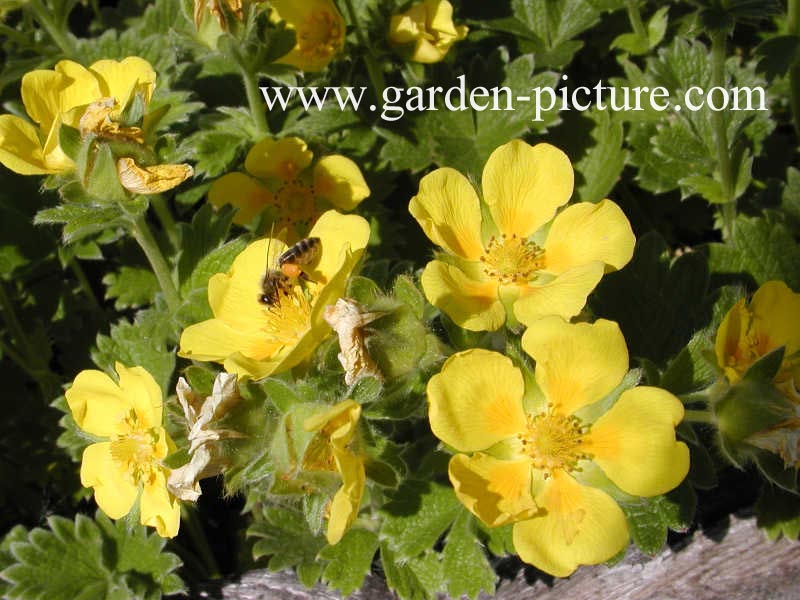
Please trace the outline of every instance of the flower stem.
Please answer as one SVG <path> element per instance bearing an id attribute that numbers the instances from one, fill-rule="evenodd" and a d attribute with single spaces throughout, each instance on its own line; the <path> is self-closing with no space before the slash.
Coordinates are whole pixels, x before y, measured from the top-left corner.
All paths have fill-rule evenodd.
<path id="1" fill-rule="evenodd" d="M 133 236 L 144 252 L 159 283 L 170 311 L 175 312 L 179 307 L 181 302 L 179 294 L 171 275 L 171 271 L 143 215 L 138 215 L 132 219 L 131 223 Z"/>
<path id="2" fill-rule="evenodd" d="M 250 110 L 259 138 L 267 136 L 270 132 L 266 119 L 266 115 L 262 96 L 257 82 L 255 73 L 243 65 L 241 67 L 241 73 Z"/>
<path id="3" fill-rule="evenodd" d="M 710 410 L 707 409 L 703 410 L 685 410 L 684 417 L 684 422 L 711 424 L 715 423 L 714 417 Z"/>
<path id="4" fill-rule="evenodd" d="M 734 227 L 736 215 L 735 184 L 724 113 L 719 111 L 713 111 L 711 116 L 719 165 L 723 198 L 721 209 L 723 221 L 723 232 L 727 240 L 732 241 L 734 236 Z M 712 43 L 712 86 L 724 88 L 726 84 L 725 70 L 726 54 L 726 31 L 716 31 L 711 35 Z"/>
<path id="5" fill-rule="evenodd" d="M 372 47 L 363 31 L 354 6 L 352 0 L 344 0 L 350 20 L 355 28 L 356 34 L 360 44 L 368 51 L 364 58 L 368 73 L 375 94 L 378 99 L 383 97 L 386 86 L 382 70 L 374 54 Z"/>
<path id="6" fill-rule="evenodd" d="M 800 63 L 796 63 L 790 70 L 789 75 L 791 100 L 790 98 L 791 108 L 796 135 L 800 137 Z M 789 35 L 800 36 L 800 0 L 788 0 L 788 6 L 787 31 Z"/>
<path id="7" fill-rule="evenodd" d="M 29 0 L 28 5 L 31 9 L 37 21 L 53 40 L 56 44 L 67 57 L 74 57 L 76 53 L 74 39 L 60 27 L 54 20 L 51 12 L 42 4 L 41 0 Z"/>
<path id="8" fill-rule="evenodd" d="M 627 0 L 627 13 L 632 28 L 637 37 L 639 37 L 645 40 L 649 40 L 648 33 L 641 16 L 638 5 L 638 0 Z"/>
<path id="9" fill-rule="evenodd" d="M 207 570 L 205 574 L 208 579 L 213 579 L 221 576 L 220 569 L 209 544 L 204 531 L 197 517 L 197 509 L 193 506 L 189 506 L 185 504 L 181 504 L 181 519 L 193 544 L 205 566 Z"/>
<path id="10" fill-rule="evenodd" d="M 102 307 L 96 297 L 89 281 L 85 273 L 76 258 L 72 257 L 69 261 L 69 266 L 76 278 L 83 293 L 89 301 L 95 310 L 101 311 Z"/>
<path id="11" fill-rule="evenodd" d="M 177 250 L 179 245 L 177 226 L 167 203 L 162 195 L 158 194 L 150 197 L 150 205 L 153 209 L 156 216 L 164 229 L 173 248 Z"/>

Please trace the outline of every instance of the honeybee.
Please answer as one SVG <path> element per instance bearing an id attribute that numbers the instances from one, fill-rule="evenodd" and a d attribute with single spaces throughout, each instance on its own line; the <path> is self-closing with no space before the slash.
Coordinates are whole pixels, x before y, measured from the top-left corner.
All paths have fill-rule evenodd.
<path id="1" fill-rule="evenodd" d="M 321 240 L 317 237 L 311 237 L 302 239 L 279 255 L 276 260 L 275 268 L 267 268 L 261 284 L 261 293 L 258 299 L 263 305 L 272 306 L 278 302 L 281 293 L 288 295 L 291 289 L 291 280 L 300 278 L 309 281 L 311 280 L 301 268 L 312 263 L 319 257 L 321 249 Z"/>

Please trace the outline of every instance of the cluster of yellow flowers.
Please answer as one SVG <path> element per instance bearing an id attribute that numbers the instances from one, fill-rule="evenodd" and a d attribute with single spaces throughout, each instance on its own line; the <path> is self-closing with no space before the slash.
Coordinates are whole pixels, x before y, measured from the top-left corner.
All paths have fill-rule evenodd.
<path id="1" fill-rule="evenodd" d="M 513 141 L 497 149 L 486 163 L 482 179 L 482 201 L 466 178 L 452 169 L 439 169 L 424 177 L 409 209 L 431 240 L 443 249 L 424 271 L 421 282 L 428 300 L 465 329 L 494 330 L 504 325 L 526 325 L 521 347 L 535 362 L 534 381 L 528 381 L 508 357 L 488 350 L 473 349 L 454 354 L 428 383 L 429 420 L 434 434 L 455 451 L 448 473 L 459 500 L 478 518 L 491 527 L 513 523 L 513 543 L 521 559 L 552 575 L 567 576 L 581 565 L 607 561 L 623 549 L 629 540 L 627 521 L 617 501 L 662 494 L 676 487 L 688 473 L 689 453 L 686 444 L 676 441 L 675 428 L 685 414 L 681 401 L 663 389 L 641 386 L 613 395 L 628 371 L 629 358 L 625 342 L 617 324 L 602 319 L 592 324 L 568 322 L 583 309 L 587 297 L 607 270 L 622 268 L 632 257 L 635 240 L 627 219 L 617 205 L 607 199 L 597 204 L 579 203 L 562 209 L 573 192 L 573 172 L 568 157 L 554 146 Z"/>

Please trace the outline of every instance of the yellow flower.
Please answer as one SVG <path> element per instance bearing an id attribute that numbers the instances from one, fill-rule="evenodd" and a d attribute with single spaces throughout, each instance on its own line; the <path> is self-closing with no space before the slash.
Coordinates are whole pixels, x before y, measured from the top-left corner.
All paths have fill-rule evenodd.
<path id="1" fill-rule="evenodd" d="M 92 444 L 84 450 L 81 468 L 81 481 L 84 486 L 93 488 L 97 504 L 110 518 L 118 519 L 129 513 L 136 500 L 140 496 L 140 523 L 155 527 L 159 535 L 173 538 L 178 532 L 180 517 L 179 502 L 167 491 L 166 482 L 170 470 L 161 462 L 175 447 L 162 425 L 163 398 L 160 388 L 149 373 L 140 367 L 128 368 L 117 362 L 115 369 L 118 375 L 118 383 L 101 371 L 85 370 L 78 374 L 65 396 L 76 424 L 88 433 L 108 440 Z"/>
<path id="2" fill-rule="evenodd" d="M 81 130 L 81 119 L 91 104 L 104 101 L 112 107 L 107 113 L 111 119 L 119 118 L 120 113 L 138 91 L 147 105 L 155 85 L 156 74 L 148 62 L 138 57 L 127 57 L 123 61 L 103 60 L 93 63 L 88 69 L 70 60 L 59 61 L 53 70 L 37 70 L 27 73 L 22 80 L 22 99 L 28 115 L 37 126 L 14 115 L 0 115 L 0 161 L 11 170 L 26 175 L 50 174 L 68 171 L 74 168 L 72 160 L 64 154 L 59 145 L 59 130 L 62 123 Z"/>
<path id="3" fill-rule="evenodd" d="M 353 452 L 351 448 L 361 411 L 361 406 L 353 400 L 348 399 L 336 405 L 324 413 L 305 420 L 304 430 L 318 432 L 309 445 L 303 457 L 302 469 L 309 470 L 337 471 L 342 479 L 342 486 L 335 494 L 328 509 L 329 519 L 326 535 L 329 544 L 334 545 L 338 543 L 357 516 L 365 486 L 365 470 L 363 458 Z"/>
<path id="4" fill-rule="evenodd" d="M 249 223 L 258 215 L 265 211 L 274 224 L 274 231 L 278 232 L 286 228 L 289 243 L 305 236 L 320 214 L 328 208 L 334 207 L 344 211 L 352 210 L 371 193 L 359 168 L 352 160 L 340 155 L 330 155 L 322 158 L 311 168 L 313 154 L 302 139 L 290 137 L 278 140 L 264 139 L 251 148 L 245 160 L 245 173 L 237 172 L 228 174 L 215 181 L 208 193 L 209 201 L 216 207 L 229 203 L 239 209 L 233 221 L 242 225 Z"/>
<path id="5" fill-rule="evenodd" d="M 475 190 L 464 176 L 451 168 L 441 168 L 422 178 L 418 195 L 411 200 L 409 209 L 430 239 L 446 251 L 426 266 L 421 282 L 428 300 L 462 327 L 471 330 L 497 330 L 510 316 L 528 325 L 539 318 L 556 314 L 568 320 L 579 312 L 606 270 L 622 268 L 630 259 L 636 242 L 629 223 L 619 207 L 610 200 L 569 206 L 556 215 L 556 211 L 569 200 L 573 190 L 573 170 L 568 158 L 562 151 L 548 144 L 529 145 L 516 139 L 496 149 L 489 158 L 483 172 L 482 184 L 484 211 Z"/>
<path id="6" fill-rule="evenodd" d="M 179 355 L 196 360 L 220 362 L 228 372 L 235 373 L 241 378 L 257 379 L 292 368 L 307 358 L 317 345 L 331 331 L 323 316 L 325 307 L 343 296 L 348 278 L 362 256 L 369 237 L 369 224 L 362 217 L 329 211 L 323 214 L 311 230 L 310 235 L 321 239 L 321 251 L 318 261 L 310 266 L 307 274 L 311 281 L 302 284 L 297 279 L 288 294 L 279 296 L 278 302 L 268 307 L 259 301 L 265 269 L 274 267 L 276 259 L 287 247 L 281 240 L 262 239 L 250 244 L 234 261 L 229 272 L 215 274 L 209 281 L 208 298 L 214 318 L 192 325 L 182 332 Z"/>
<path id="7" fill-rule="evenodd" d="M 286 21 L 287 27 L 296 31 L 296 46 L 289 52 L 275 62 L 290 65 L 307 72 L 317 72 L 323 70 L 343 47 L 345 39 L 345 22 L 332 0 L 272 0 L 272 21 Z"/>
<path id="8" fill-rule="evenodd" d="M 449 475 L 459 500 L 489 527 L 513 523 L 513 543 L 521 559 L 554 576 L 567 576 L 582 564 L 596 564 L 610 559 L 626 546 L 629 536 L 625 517 L 612 495 L 654 496 L 671 490 L 683 480 L 690 464 L 687 445 L 676 441 L 674 427 L 683 418 L 683 405 L 671 394 L 655 387 L 638 387 L 624 391 L 602 415 L 593 404 L 609 395 L 621 382 L 628 369 L 628 351 L 617 324 L 603 319 L 593 324 L 570 324 L 557 317 L 546 317 L 525 332 L 522 342 L 524 350 L 536 360 L 535 379 L 538 389 L 525 389 L 523 375 L 506 356 L 478 348 L 453 355 L 428 383 L 429 418 L 434 435 L 459 452 L 450 459 Z"/>
<path id="9" fill-rule="evenodd" d="M 467 36 L 468 30 L 467 26 L 456 26 L 453 21 L 453 6 L 446 0 L 426 0 L 413 5 L 403 13 L 393 16 L 390 23 L 389 38 L 391 43 L 407 50 L 410 61 L 429 64 L 441 61 L 455 42 L 462 40 Z"/>
<path id="10" fill-rule="evenodd" d="M 724 318 L 717 332 L 715 348 L 718 363 L 731 383 L 736 383 L 754 362 L 775 349 L 785 345 L 784 360 L 774 381 L 779 385 L 793 379 L 795 383 L 800 382 L 800 294 L 794 293 L 783 281 L 767 281 L 754 293 L 749 303 L 742 299 L 734 305 Z"/>

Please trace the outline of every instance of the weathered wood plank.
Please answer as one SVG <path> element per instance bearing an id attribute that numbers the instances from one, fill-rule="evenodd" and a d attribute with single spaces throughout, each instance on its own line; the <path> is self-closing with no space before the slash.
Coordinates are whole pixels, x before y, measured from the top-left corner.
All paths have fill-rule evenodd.
<path id="1" fill-rule="evenodd" d="M 732 520 L 704 532 L 698 531 L 678 547 L 666 549 L 653 560 L 631 550 L 624 561 L 612 568 L 600 566 L 582 568 L 570 578 L 547 582 L 539 579 L 529 584 L 521 570 L 514 580 L 502 582 L 496 596 L 500 600 L 724 600 L 800 600 L 800 544 L 782 539 L 774 543 L 767 540 L 757 528 L 753 518 Z M 327 591 L 320 587 L 307 591 L 290 572 L 273 573 L 266 571 L 255 571 L 220 587 L 209 586 L 197 597 L 233 600 L 337 600 L 342 596 Z M 370 575 L 362 589 L 350 596 L 351 600 L 388 600 L 394 598 L 380 578 Z"/>

